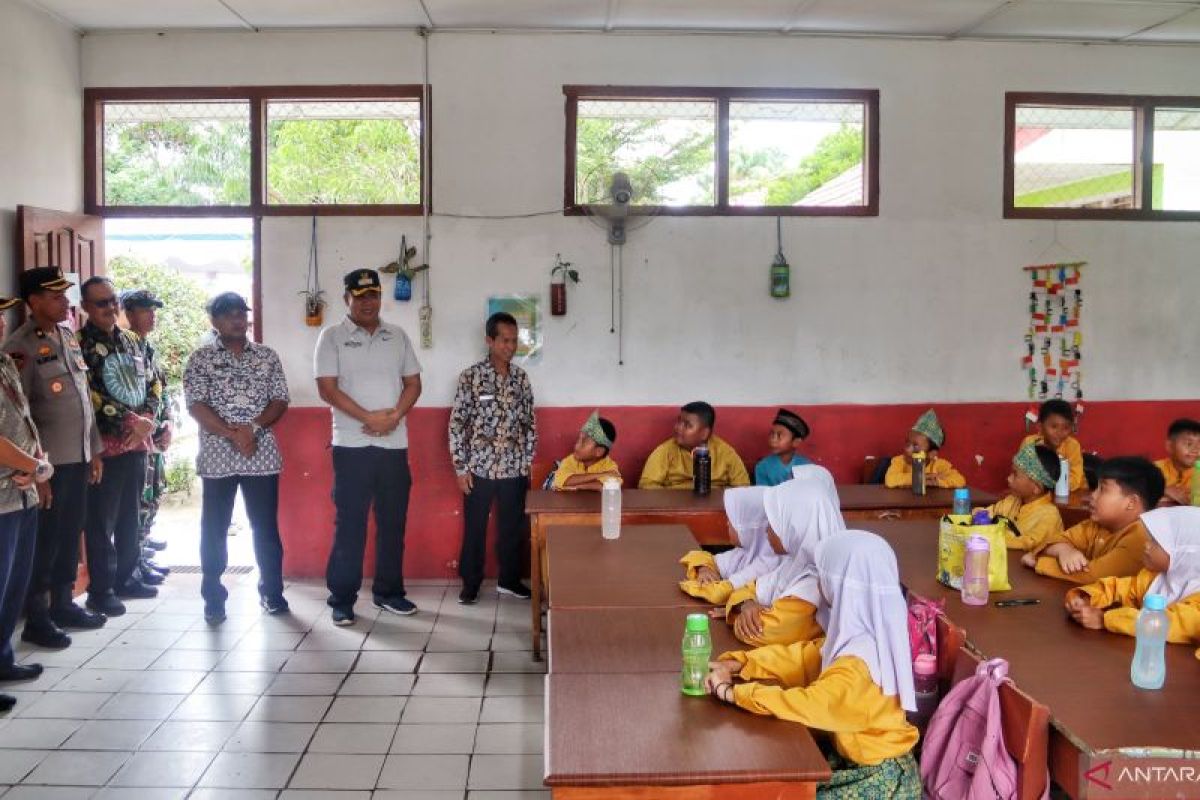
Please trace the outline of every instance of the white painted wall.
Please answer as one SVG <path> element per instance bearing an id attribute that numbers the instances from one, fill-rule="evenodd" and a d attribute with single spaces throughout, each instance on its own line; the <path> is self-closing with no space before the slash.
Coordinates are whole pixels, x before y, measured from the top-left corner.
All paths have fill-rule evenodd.
<path id="1" fill-rule="evenodd" d="M 79 38 L 72 29 L 18 0 L 0 0 L 0 295 L 15 291 L 14 248 L 15 209 L 20 204 L 78 211 L 82 204 L 82 146 L 80 57 Z"/>
<path id="2" fill-rule="evenodd" d="M 1200 395 L 1194 359 L 1200 349 L 1195 299 L 1200 292 L 1200 223 L 1060 223 L 1001 220 L 1003 94 L 1007 89 L 1195 94 L 1200 48 L 812 39 L 774 37 L 437 34 L 432 41 L 434 207 L 442 213 L 513 214 L 558 208 L 563 195 L 563 83 L 853 87 L 881 89 L 881 213 L 877 219 L 785 219 L 785 248 L 793 267 L 793 298 L 782 302 L 767 297 L 767 269 L 775 250 L 772 218 L 662 218 L 631 234 L 626 251 L 626 365 L 619 368 L 609 326 L 609 252 L 602 233 L 585 219 L 556 216 L 508 221 L 434 219 L 435 348 L 423 353 L 427 405 L 448 405 L 457 371 L 479 354 L 485 297 L 492 292 L 547 292 L 548 272 L 558 251 L 581 268 L 583 284 L 570 289 L 570 315 L 546 320 L 544 359 L 531 369 L 540 404 L 669 404 L 701 397 L 723 404 L 1023 400 L 1026 386 L 1018 364 L 1027 316 L 1027 263 L 1068 258 L 1089 260 L 1085 276 L 1084 377 L 1089 399 L 1184 398 Z M 99 35 L 83 41 L 83 75 L 88 86 L 420 82 L 418 37 L 404 32 L 312 34 Z M 265 336 L 284 356 L 297 404 L 315 404 L 308 357 L 316 332 L 304 328 L 299 297 L 307 261 L 308 219 L 274 219 L 263 222 Z M 381 265 L 393 257 L 401 234 L 419 235 L 419 219 L 324 219 L 321 223 L 323 281 L 332 289 L 347 268 Z M 416 336 L 416 308 L 413 304 L 384 311 Z"/>

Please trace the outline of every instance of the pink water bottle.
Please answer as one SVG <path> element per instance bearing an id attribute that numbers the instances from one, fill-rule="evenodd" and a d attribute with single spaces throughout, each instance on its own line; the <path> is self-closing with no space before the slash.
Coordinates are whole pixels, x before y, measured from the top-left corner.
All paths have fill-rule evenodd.
<path id="1" fill-rule="evenodd" d="M 923 654 L 915 657 L 913 664 L 914 682 L 914 688 L 917 710 L 908 714 L 908 720 L 920 730 L 924 730 L 937 707 L 939 699 L 938 694 L 937 661 L 936 656 L 929 654 Z"/>
<path id="2" fill-rule="evenodd" d="M 966 545 L 961 591 L 962 603 L 979 606 L 987 604 L 989 593 L 989 574 L 990 545 L 988 540 L 981 536 L 970 536 Z"/>

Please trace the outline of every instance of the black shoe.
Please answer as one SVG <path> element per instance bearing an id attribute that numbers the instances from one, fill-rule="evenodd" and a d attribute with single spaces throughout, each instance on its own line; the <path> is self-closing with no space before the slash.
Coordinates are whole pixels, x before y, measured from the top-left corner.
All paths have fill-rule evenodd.
<path id="1" fill-rule="evenodd" d="M 22 640 L 41 647 L 51 649 L 62 649 L 70 646 L 71 638 L 47 618 L 38 622 L 31 624 L 27 621 L 21 636 Z"/>
<path id="2" fill-rule="evenodd" d="M 458 603 L 464 605 L 472 605 L 478 603 L 479 595 L 479 586 L 470 586 L 464 585 L 458 599 Z"/>
<path id="3" fill-rule="evenodd" d="M 116 597 L 124 599 L 149 599 L 158 596 L 158 591 L 155 587 L 146 585 L 140 581 L 131 579 L 116 591 Z"/>
<path id="4" fill-rule="evenodd" d="M 147 586 L 158 586 L 164 582 L 165 576 L 142 566 L 135 570 L 135 579 Z"/>
<path id="5" fill-rule="evenodd" d="M 145 548 L 155 551 L 164 551 L 167 547 L 167 542 L 160 538 L 147 536 L 144 541 Z"/>
<path id="6" fill-rule="evenodd" d="M 352 609 L 333 608 L 331 612 L 331 620 L 335 626 L 346 627 L 354 625 L 356 621 L 355 615 Z"/>
<path id="7" fill-rule="evenodd" d="M 410 601 L 403 597 L 376 597 L 373 604 L 378 608 L 391 613 L 404 616 L 408 616 L 417 613 L 417 607 Z"/>
<path id="8" fill-rule="evenodd" d="M 143 558 L 139 564 L 139 568 L 144 572 L 152 572 L 164 577 L 170 574 L 170 568 L 162 565 L 148 558 Z"/>
<path id="9" fill-rule="evenodd" d="M 205 603 L 204 618 L 206 623 L 211 626 L 219 625 L 227 619 L 224 604 L 211 604 Z"/>
<path id="10" fill-rule="evenodd" d="M 38 664 L 14 664 L 7 669 L 0 672 L 0 681 L 8 681 L 31 680 L 35 679 L 41 675 L 43 671 L 42 665 Z"/>
<path id="11" fill-rule="evenodd" d="M 5 712 L 10 710 L 16 705 L 16 698 L 10 695 L 0 694 L 0 712 Z"/>
<path id="12" fill-rule="evenodd" d="M 104 614 L 107 617 L 113 617 L 120 616 L 126 613 L 126 607 L 119 600 L 114 593 L 110 592 L 100 595 L 89 594 L 85 604 L 87 609 Z"/>
<path id="13" fill-rule="evenodd" d="M 506 595 L 528 601 L 531 597 L 531 590 L 519 581 L 512 584 L 499 584 L 497 587 L 497 593 L 501 595 Z"/>
<path id="14" fill-rule="evenodd" d="M 286 599 L 281 595 L 274 597 L 269 597 L 266 595 L 260 595 L 260 605 L 268 615 L 279 615 L 289 613 L 290 607 Z"/>
<path id="15" fill-rule="evenodd" d="M 103 613 L 92 612 L 79 607 L 72 602 L 64 606 L 52 608 L 50 612 L 50 617 L 54 624 L 62 628 L 97 629 L 105 625 L 107 618 Z"/>

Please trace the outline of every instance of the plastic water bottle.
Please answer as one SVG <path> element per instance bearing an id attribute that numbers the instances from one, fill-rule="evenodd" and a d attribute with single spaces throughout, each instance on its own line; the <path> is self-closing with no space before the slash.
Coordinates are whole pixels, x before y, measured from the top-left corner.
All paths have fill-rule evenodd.
<path id="1" fill-rule="evenodd" d="M 913 664 L 914 688 L 917 710 L 910 714 L 910 723 L 923 730 L 937 707 L 939 699 L 937 676 L 937 663 L 936 656 L 929 654 L 922 654 L 915 657 Z"/>
<path id="2" fill-rule="evenodd" d="M 923 496 L 926 494 L 926 456 L 923 451 L 912 454 L 912 491 L 914 495 Z"/>
<path id="3" fill-rule="evenodd" d="M 1056 500 L 1065 500 L 1069 499 L 1070 493 L 1070 465 L 1067 458 L 1059 456 L 1060 468 L 1060 474 L 1055 486 L 1055 496 Z"/>
<path id="4" fill-rule="evenodd" d="M 1163 686 L 1166 671 L 1164 651 L 1169 627 L 1169 621 L 1165 613 L 1166 603 L 1165 597 L 1157 594 L 1147 594 L 1143 601 L 1143 607 L 1136 621 L 1136 647 L 1131 666 L 1131 682 L 1141 689 L 1156 690 Z"/>
<path id="5" fill-rule="evenodd" d="M 964 604 L 978 606 L 987 605 L 989 593 L 989 576 L 990 542 L 982 536 L 970 536 L 966 545 L 961 591 L 961 599 Z"/>
<path id="6" fill-rule="evenodd" d="M 614 540 L 620 538 L 621 528 L 622 498 L 620 481 L 614 477 L 608 477 L 603 482 L 601 497 L 601 525 L 602 535 L 604 539 Z"/>
<path id="7" fill-rule="evenodd" d="M 681 691 L 686 695 L 700 696 L 705 694 L 704 682 L 708 673 L 712 650 L 708 615 L 701 613 L 687 615 L 682 643 L 682 658 Z"/>
<path id="8" fill-rule="evenodd" d="M 702 445 L 693 450 L 693 490 L 696 495 L 705 496 L 711 494 L 711 458 L 707 445 Z"/>
<path id="9" fill-rule="evenodd" d="M 971 511 L 971 503 L 970 490 L 967 488 L 958 488 L 954 489 L 952 512 L 955 515 L 970 515 Z"/>

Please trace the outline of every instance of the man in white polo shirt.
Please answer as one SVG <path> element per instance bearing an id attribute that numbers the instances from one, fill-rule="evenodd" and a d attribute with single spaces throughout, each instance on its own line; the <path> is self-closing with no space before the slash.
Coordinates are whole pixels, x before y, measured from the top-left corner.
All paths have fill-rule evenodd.
<path id="1" fill-rule="evenodd" d="M 416 613 L 416 606 L 404 596 L 403 557 L 406 517 L 411 484 L 405 416 L 421 394 L 420 364 L 407 334 L 399 327 L 380 320 L 381 284 L 377 271 L 358 268 L 344 277 L 348 316 L 341 322 L 322 330 L 314 355 L 316 380 L 320 397 L 332 407 L 335 531 L 326 574 L 333 624 L 343 626 L 355 624 L 353 607 L 361 584 L 368 512 L 373 504 L 377 531 L 373 603 L 385 611 L 405 615 Z"/>

